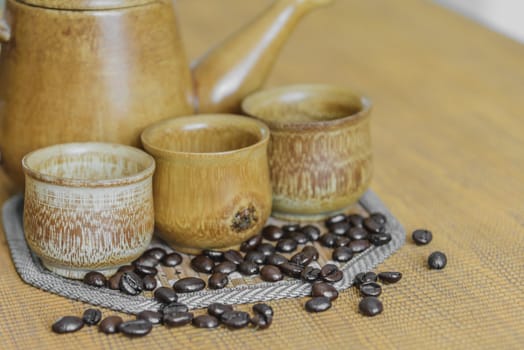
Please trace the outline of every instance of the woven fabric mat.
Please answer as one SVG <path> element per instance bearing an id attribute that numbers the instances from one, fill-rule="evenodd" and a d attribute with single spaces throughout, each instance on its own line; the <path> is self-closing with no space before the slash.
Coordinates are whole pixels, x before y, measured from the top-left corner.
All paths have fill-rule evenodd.
<path id="1" fill-rule="evenodd" d="M 58 295 L 123 312 L 134 314 L 144 310 L 157 310 L 162 306 L 152 298 L 152 292 L 147 292 L 137 296 L 131 296 L 106 288 L 97 288 L 86 285 L 79 281 L 64 278 L 44 268 L 38 258 L 29 250 L 24 237 L 22 220 L 23 208 L 23 196 L 17 195 L 6 202 L 3 208 L 3 218 L 4 228 L 14 264 L 21 278 L 30 285 Z M 215 302 L 231 304 L 240 304 L 310 295 L 311 285 L 295 279 L 288 278 L 275 283 L 264 282 L 258 277 L 246 277 L 234 272 L 230 277 L 230 282 L 226 288 L 219 290 L 206 289 L 199 292 L 180 294 L 179 301 L 185 303 L 192 309 L 201 308 Z M 335 263 L 344 273 L 344 278 L 334 285 L 339 290 L 344 290 L 351 286 L 355 275 L 360 272 L 369 271 L 403 245 L 405 238 L 405 230 L 373 192 L 369 191 L 361 199 L 358 204 L 349 209 L 348 212 L 366 215 L 372 212 L 380 212 L 387 216 L 386 230 L 392 235 L 391 243 L 378 247 L 372 246 L 346 263 L 337 263 L 330 260 L 332 250 L 322 247 L 319 243 L 314 243 L 321 254 L 317 264 Z M 171 286 L 178 278 L 194 276 L 207 280 L 208 275 L 195 273 L 189 266 L 190 256 L 184 255 L 183 264 L 174 268 L 160 267 L 157 279 L 162 286 Z M 155 238 L 150 247 L 160 246 L 168 251 L 173 250 Z M 270 218 L 267 224 L 283 224 L 284 222 Z M 321 223 L 317 223 L 321 230 L 326 231 Z"/>

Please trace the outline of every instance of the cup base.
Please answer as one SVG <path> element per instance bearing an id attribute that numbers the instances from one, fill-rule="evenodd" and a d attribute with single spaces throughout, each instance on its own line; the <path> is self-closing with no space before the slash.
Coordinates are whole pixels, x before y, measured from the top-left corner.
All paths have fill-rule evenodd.
<path id="1" fill-rule="evenodd" d="M 49 270 L 61 276 L 72 279 L 79 279 L 79 280 L 83 279 L 86 274 L 92 271 L 96 271 L 102 273 L 105 277 L 110 277 L 115 274 L 120 266 L 116 266 L 102 269 L 99 268 L 95 269 L 90 269 L 70 268 L 54 264 L 46 260 L 42 260 L 42 264 Z"/>
<path id="2" fill-rule="evenodd" d="M 219 251 L 225 251 L 233 249 L 234 250 L 238 250 L 241 243 L 240 243 L 225 247 L 220 247 L 196 248 L 181 246 L 171 242 L 167 242 L 167 244 L 177 252 L 192 255 L 198 255 L 202 254 L 202 251 L 206 249 L 214 250 Z"/>
<path id="3" fill-rule="evenodd" d="M 337 210 L 326 212 L 310 214 L 302 214 L 292 213 L 273 211 L 271 214 L 272 217 L 282 220 L 293 222 L 315 222 L 324 220 L 339 213 L 343 213 L 349 210 L 353 205 L 349 205 L 345 207 Z"/>

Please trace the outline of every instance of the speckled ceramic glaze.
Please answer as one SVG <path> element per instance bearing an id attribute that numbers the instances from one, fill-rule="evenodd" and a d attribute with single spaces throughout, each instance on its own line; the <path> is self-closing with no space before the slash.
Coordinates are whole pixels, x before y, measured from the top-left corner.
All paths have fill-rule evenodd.
<path id="1" fill-rule="evenodd" d="M 195 253 L 205 248 L 224 249 L 237 244 L 259 232 L 271 213 L 271 189 L 268 166 L 267 149 L 269 138 L 269 129 L 262 123 L 250 118 L 226 114 L 202 115 L 175 118 L 154 124 L 143 132 L 142 141 L 146 150 L 155 157 L 157 168 L 154 177 L 154 189 L 156 226 L 160 236 L 169 243 L 184 252 Z"/>
<path id="2" fill-rule="evenodd" d="M 244 100 L 243 109 L 246 114 L 259 119 L 269 125 L 271 132 L 271 141 L 269 149 L 270 170 L 273 187 L 273 215 L 284 219 L 304 221 L 321 219 L 343 209 L 357 201 L 368 187 L 372 176 L 372 160 L 369 119 L 370 103 L 367 99 L 345 88 L 326 85 L 295 85 L 266 90 L 254 94 Z"/>
<path id="3" fill-rule="evenodd" d="M 80 279 L 89 271 L 95 270 L 107 275 L 112 275 L 120 265 L 129 263 L 139 256 L 149 245 L 154 229 L 154 210 L 152 192 L 152 177 L 155 167 L 154 159 L 143 151 L 127 146 L 103 143 L 72 143 L 48 147 L 30 153 L 24 157 L 22 162 L 26 179 L 24 207 L 24 229 L 27 242 L 35 254 L 40 257 L 45 266 L 56 273 L 67 277 Z"/>

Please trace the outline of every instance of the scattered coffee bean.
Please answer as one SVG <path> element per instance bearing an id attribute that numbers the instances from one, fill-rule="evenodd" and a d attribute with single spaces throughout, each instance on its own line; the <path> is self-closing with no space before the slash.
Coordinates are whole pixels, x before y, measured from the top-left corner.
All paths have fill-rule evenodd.
<path id="1" fill-rule="evenodd" d="M 133 272 L 127 272 L 122 275 L 119 283 L 119 287 L 121 291 L 127 294 L 132 295 L 137 295 L 141 293 L 144 289 L 144 285 L 142 279 L 138 275 Z"/>
<path id="2" fill-rule="evenodd" d="M 264 329 L 268 328 L 271 324 L 272 322 L 272 318 L 267 318 L 262 315 L 258 314 L 255 314 L 254 316 L 250 318 L 250 321 L 253 326 L 257 329 Z"/>
<path id="3" fill-rule="evenodd" d="M 224 253 L 224 259 L 227 261 L 229 261 L 237 265 L 241 263 L 243 261 L 243 257 L 238 251 L 234 250 L 229 250 L 225 252 Z"/>
<path id="4" fill-rule="evenodd" d="M 254 275 L 259 273 L 259 266 L 256 264 L 252 262 L 242 261 L 238 266 L 238 271 L 242 274 L 248 276 Z"/>
<path id="5" fill-rule="evenodd" d="M 342 222 L 346 222 L 347 220 L 347 219 L 346 215 L 342 214 L 339 214 L 332 216 L 325 220 L 325 224 L 328 228 L 333 225 Z"/>
<path id="6" fill-rule="evenodd" d="M 274 225 L 270 225 L 263 228 L 262 232 L 263 238 L 264 238 L 270 241 L 276 241 L 283 237 L 284 235 L 284 231 L 279 227 Z"/>
<path id="7" fill-rule="evenodd" d="M 228 279 L 228 275 L 223 273 L 217 272 L 215 272 L 209 277 L 208 282 L 208 287 L 212 289 L 220 289 L 225 288 L 229 281 Z"/>
<path id="8" fill-rule="evenodd" d="M 214 328 L 218 327 L 219 323 L 218 319 L 216 317 L 209 315 L 207 315 L 203 314 L 205 315 L 200 315 L 194 318 L 193 317 L 192 323 L 195 327 L 200 328 Z"/>
<path id="9" fill-rule="evenodd" d="M 378 279 L 377 275 L 373 272 L 368 272 L 364 273 L 358 273 L 355 277 L 354 281 L 354 285 L 358 287 L 362 284 L 369 282 L 376 282 Z"/>
<path id="10" fill-rule="evenodd" d="M 367 240 L 361 239 L 363 240 L 359 240 L 351 241 L 348 246 L 352 251 L 354 253 L 360 253 L 364 251 L 370 247 L 371 245 L 371 243 Z"/>
<path id="11" fill-rule="evenodd" d="M 158 301 L 165 304 L 173 303 L 178 301 L 178 297 L 174 290 L 170 288 L 164 287 L 160 287 L 154 291 L 154 298 Z"/>
<path id="12" fill-rule="evenodd" d="M 288 262 L 288 259 L 282 255 L 277 253 L 273 253 L 275 254 L 269 255 L 266 259 L 266 263 L 269 265 L 273 265 L 277 266 L 281 265 L 286 262 Z"/>
<path id="13" fill-rule="evenodd" d="M 162 313 L 165 315 L 173 313 L 186 312 L 190 311 L 187 305 L 179 302 L 174 302 L 163 306 L 165 307 L 162 308 Z"/>
<path id="14" fill-rule="evenodd" d="M 277 251 L 286 253 L 294 251 L 297 247 L 297 242 L 294 240 L 289 238 L 286 238 L 279 240 L 276 246 Z"/>
<path id="15" fill-rule="evenodd" d="M 337 235 L 344 235 L 348 232 L 350 228 L 350 224 L 348 222 L 344 221 L 342 221 L 329 226 L 329 231 L 334 234 Z"/>
<path id="16" fill-rule="evenodd" d="M 388 283 L 395 283 L 399 281 L 402 277 L 402 273 L 398 272 L 381 272 L 378 274 L 378 278 L 383 282 Z"/>
<path id="17" fill-rule="evenodd" d="M 221 315 L 220 319 L 224 325 L 230 328 L 237 329 L 245 327 L 249 324 L 250 320 L 250 316 L 247 312 L 231 310 L 230 311 L 226 311 Z"/>
<path id="18" fill-rule="evenodd" d="M 135 264 L 135 273 L 142 277 L 147 276 L 155 276 L 158 272 L 158 271 L 155 267 L 151 267 L 144 265 Z"/>
<path id="19" fill-rule="evenodd" d="M 308 238 L 309 241 L 314 241 L 318 240 L 321 234 L 321 233 L 320 229 L 315 226 L 311 225 L 307 225 L 303 227 L 302 226 L 301 230 Z"/>
<path id="20" fill-rule="evenodd" d="M 366 239 L 368 238 L 368 234 L 366 230 L 361 227 L 353 227 L 348 231 L 347 235 L 350 239 L 355 240 L 361 240 Z"/>
<path id="21" fill-rule="evenodd" d="M 91 326 L 95 325 L 99 323 L 102 317 L 102 314 L 100 310 L 91 308 L 84 311 L 82 319 L 85 325 Z"/>
<path id="22" fill-rule="evenodd" d="M 122 265 L 117 271 L 117 273 L 121 272 L 122 274 L 126 272 L 134 272 L 135 268 L 135 266 L 133 265 Z"/>
<path id="23" fill-rule="evenodd" d="M 262 235 L 258 234 L 260 235 L 256 235 L 243 242 L 242 243 L 240 246 L 240 250 L 243 252 L 247 252 L 257 248 L 256 247 L 262 242 Z"/>
<path id="24" fill-rule="evenodd" d="M 312 291 L 311 296 L 314 297 L 319 297 L 321 296 L 326 297 L 332 301 L 333 301 L 337 298 L 339 294 L 336 288 L 331 285 L 332 284 L 324 283 L 316 283 L 312 285 Z"/>
<path id="25" fill-rule="evenodd" d="M 364 219 L 361 215 L 357 214 L 352 214 L 347 217 L 347 221 L 349 222 L 352 227 L 363 227 L 363 223 Z"/>
<path id="26" fill-rule="evenodd" d="M 159 263 L 159 260 L 158 260 L 152 256 L 142 256 L 133 262 L 133 264 L 135 267 L 135 269 L 137 265 L 143 266 L 151 268 L 155 268 Z"/>
<path id="27" fill-rule="evenodd" d="M 279 267 L 283 274 L 295 278 L 300 278 L 302 272 L 304 268 L 301 266 L 290 262 L 286 262 L 286 263 L 280 265 Z"/>
<path id="28" fill-rule="evenodd" d="M 350 244 L 351 240 L 351 239 L 345 236 L 338 236 L 335 241 L 335 245 L 334 246 L 335 248 L 347 246 Z"/>
<path id="29" fill-rule="evenodd" d="M 172 313 L 164 314 L 163 319 L 163 323 L 168 326 L 171 327 L 178 327 L 186 325 L 192 322 L 194 316 L 193 313 L 187 312 L 174 312 Z"/>
<path id="30" fill-rule="evenodd" d="M 382 290 L 381 286 L 377 283 L 375 282 L 366 282 L 368 283 L 361 284 L 359 288 L 360 291 L 363 296 L 370 296 L 377 297 L 381 294 Z"/>
<path id="31" fill-rule="evenodd" d="M 291 233 L 288 235 L 288 238 L 295 240 L 298 244 L 306 244 L 309 240 L 308 236 L 304 233 L 300 231 L 296 231 Z"/>
<path id="32" fill-rule="evenodd" d="M 429 244 L 432 240 L 432 232 L 428 230 L 424 229 L 418 229 L 412 232 L 412 240 L 418 245 L 424 245 Z"/>
<path id="33" fill-rule="evenodd" d="M 123 321 L 123 319 L 119 316 L 110 316 L 103 319 L 99 325 L 99 331 L 104 333 L 106 334 L 110 334 L 117 333 L 119 330 L 119 326 Z"/>
<path id="34" fill-rule="evenodd" d="M 214 303 L 210 305 L 209 305 L 207 309 L 208 313 L 213 316 L 220 318 L 222 314 L 226 311 L 232 311 L 233 307 L 230 305 L 218 303 Z"/>
<path id="35" fill-rule="evenodd" d="M 117 272 L 116 274 L 111 277 L 107 280 L 107 287 L 114 290 L 118 290 L 120 288 L 119 285 L 121 277 L 122 276 L 124 272 Z"/>
<path id="36" fill-rule="evenodd" d="M 180 279 L 174 283 L 173 287 L 175 291 L 175 292 L 182 293 L 187 293 L 192 292 L 199 291 L 205 288 L 205 283 L 202 279 L 194 277 L 188 277 Z"/>
<path id="37" fill-rule="evenodd" d="M 284 231 L 284 235 L 286 235 L 290 233 L 295 232 L 300 230 L 300 225 L 298 224 L 289 224 L 281 226 L 283 231 Z"/>
<path id="38" fill-rule="evenodd" d="M 307 266 L 312 260 L 311 256 L 308 255 L 308 254 L 301 252 L 299 252 L 292 256 L 289 261 L 298 265 L 305 266 Z"/>
<path id="39" fill-rule="evenodd" d="M 229 261 L 223 261 L 214 267 L 214 272 L 218 273 L 229 274 L 237 270 L 237 265 Z"/>
<path id="40" fill-rule="evenodd" d="M 323 235 L 319 238 L 319 240 L 320 244 L 325 247 L 332 248 L 335 246 L 336 242 L 337 236 L 331 233 L 327 233 Z"/>
<path id="41" fill-rule="evenodd" d="M 317 261 L 319 257 L 319 253 L 317 249 L 313 246 L 306 246 L 302 249 L 302 253 L 303 253 L 309 256 L 312 260 L 313 261 Z"/>
<path id="42" fill-rule="evenodd" d="M 178 265 L 182 262 L 182 256 L 179 254 L 175 252 L 172 253 L 167 255 L 161 260 L 161 261 L 164 266 L 170 267 L 174 267 Z"/>
<path id="43" fill-rule="evenodd" d="M 198 255 L 191 260 L 191 267 L 197 272 L 209 274 L 213 272 L 214 264 L 213 260 L 210 258 L 204 255 Z"/>
<path id="44" fill-rule="evenodd" d="M 442 269 L 446 266 L 447 262 L 447 258 L 445 254 L 441 252 L 437 251 L 432 253 L 431 253 L 429 257 L 428 258 L 428 264 L 431 269 Z"/>
<path id="45" fill-rule="evenodd" d="M 222 251 L 212 250 L 207 249 L 202 251 L 202 255 L 204 255 L 216 262 L 221 262 L 224 260 L 223 253 Z"/>
<path id="46" fill-rule="evenodd" d="M 316 313 L 325 311 L 331 308 L 331 302 L 329 298 L 322 296 L 318 296 L 320 297 L 314 297 L 307 302 L 306 301 L 305 307 L 306 311 Z"/>
<path id="47" fill-rule="evenodd" d="M 267 257 L 275 253 L 276 249 L 275 248 L 272 244 L 268 243 L 262 243 L 257 247 L 257 251 L 261 252 L 262 253 Z"/>
<path id="48" fill-rule="evenodd" d="M 163 314 L 159 312 L 156 311 L 144 310 L 137 315 L 137 319 L 140 319 L 145 320 L 149 322 L 154 325 L 162 323 L 163 318 Z"/>
<path id="49" fill-rule="evenodd" d="M 91 271 L 84 276 L 83 282 L 88 285 L 96 287 L 104 287 L 106 284 L 106 277 L 102 274 L 96 271 Z"/>
<path id="50" fill-rule="evenodd" d="M 264 329 L 268 328 L 271 324 L 274 313 L 272 308 L 268 305 L 263 303 L 253 305 L 253 309 L 254 315 L 251 319 L 251 323 L 257 328 Z"/>
<path id="51" fill-rule="evenodd" d="M 353 256 L 353 252 L 351 248 L 343 246 L 337 248 L 333 251 L 332 256 L 333 260 L 340 262 L 346 262 L 350 260 Z"/>
<path id="52" fill-rule="evenodd" d="M 155 277 L 150 275 L 148 275 L 143 278 L 144 288 L 144 290 L 149 291 L 150 291 L 154 290 L 157 286 L 157 281 Z"/>
<path id="53" fill-rule="evenodd" d="M 158 261 L 162 260 L 166 255 L 167 254 L 165 250 L 161 248 L 157 247 L 158 248 L 153 248 L 146 250 L 143 254 L 143 256 L 147 257 L 151 257 L 157 260 Z"/>
<path id="54" fill-rule="evenodd" d="M 84 326 L 84 322 L 81 318 L 74 316 L 66 316 L 58 319 L 52 326 L 53 332 L 61 334 L 66 333 L 76 332 Z"/>
<path id="55" fill-rule="evenodd" d="M 372 217 L 367 217 L 369 218 L 364 219 L 364 228 L 369 231 L 367 232 L 374 233 L 383 233 L 385 229 L 384 225 L 379 223 L 380 222 L 375 221 Z"/>
<path id="56" fill-rule="evenodd" d="M 246 262 L 250 262 L 254 263 L 258 265 L 261 265 L 265 263 L 266 257 L 263 253 L 255 250 L 251 250 L 253 251 L 249 251 L 245 256 L 244 259 Z"/>
<path id="57" fill-rule="evenodd" d="M 261 279 L 268 282 L 274 282 L 279 281 L 283 279 L 283 275 L 279 268 L 276 266 L 270 265 L 266 265 L 261 269 L 260 274 Z"/>
<path id="58" fill-rule="evenodd" d="M 387 220 L 386 216 L 385 215 L 381 213 L 375 212 L 370 215 L 370 219 L 371 218 L 379 224 L 383 226 L 386 224 Z"/>
<path id="59" fill-rule="evenodd" d="M 325 264 L 321 269 L 320 276 L 325 282 L 334 283 L 340 281 L 343 277 L 343 272 L 339 270 L 337 266 L 333 264 Z"/>
<path id="60" fill-rule="evenodd" d="M 381 246 L 386 244 L 390 242 L 392 238 L 391 234 L 387 233 L 378 233 L 374 234 L 371 234 L 368 238 L 368 239 L 373 245 L 377 246 Z"/>
<path id="61" fill-rule="evenodd" d="M 320 269 L 309 266 L 308 266 L 306 267 L 305 267 L 301 274 L 301 279 L 306 282 L 311 283 L 315 282 L 316 281 L 320 278 Z"/>
<path id="62" fill-rule="evenodd" d="M 369 297 L 365 297 L 360 301 L 359 305 L 359 309 L 362 314 L 368 316 L 375 316 L 379 314 L 383 311 L 383 306 L 381 302 L 378 298 L 370 296 Z"/>
<path id="63" fill-rule="evenodd" d="M 119 325 L 119 331 L 124 334 L 128 336 L 135 337 L 144 336 L 151 332 L 152 328 L 152 323 L 146 320 L 142 319 L 134 320 L 124 322 Z"/>
<path id="64" fill-rule="evenodd" d="M 269 318 L 273 317 L 274 313 L 273 309 L 268 304 L 262 303 L 257 303 L 259 304 L 255 304 L 252 309 L 255 314 L 259 314 L 265 316 L 263 317 Z"/>

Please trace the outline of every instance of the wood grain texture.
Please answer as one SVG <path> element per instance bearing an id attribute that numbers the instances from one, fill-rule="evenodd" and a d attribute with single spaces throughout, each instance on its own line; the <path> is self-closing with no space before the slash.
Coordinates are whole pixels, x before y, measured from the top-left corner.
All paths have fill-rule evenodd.
<path id="1" fill-rule="evenodd" d="M 232 332 L 225 329 L 206 331 L 190 327 L 173 330 L 157 327 L 147 338 L 130 340 L 120 336 L 101 336 L 96 329 L 86 328 L 71 336 L 53 335 L 49 329 L 54 319 L 66 315 L 80 315 L 89 306 L 39 291 L 21 282 L 11 262 L 4 239 L 0 248 L 1 283 L 0 304 L 5 316 L 0 326 L 3 347 L 10 349 L 80 347 L 84 349 L 162 347 L 227 349 L 245 347 L 256 349 L 339 349 L 343 348 L 396 349 L 519 349 L 524 341 L 523 285 L 524 209 L 524 109 L 522 99 L 524 84 L 524 47 L 427 1 L 415 0 L 381 0 L 355 1 L 339 0 L 333 5 L 305 19 L 276 63 L 269 85 L 318 82 L 351 86 L 371 97 L 375 105 L 371 120 L 375 172 L 372 187 L 409 232 L 420 227 L 433 230 L 434 240 L 429 246 L 419 247 L 409 242 L 376 270 L 400 270 L 404 277 L 397 285 L 385 286 L 381 298 L 385 311 L 375 318 L 362 318 L 357 311 L 360 298 L 355 289 L 342 293 L 328 312 L 312 315 L 302 310 L 306 299 L 285 300 L 271 303 L 275 311 L 274 324 L 267 330 L 255 332 L 249 329 Z M 177 5 L 189 57 L 197 57 L 210 45 L 236 29 L 241 19 L 247 21 L 271 2 L 267 0 L 178 0 Z M 448 266 L 443 271 L 427 271 L 425 260 L 434 249 L 448 254 Z M 4 174 L 0 173 L 0 199 L 5 200 L 13 191 Z M 114 313 L 104 310 L 104 317 Z"/>

